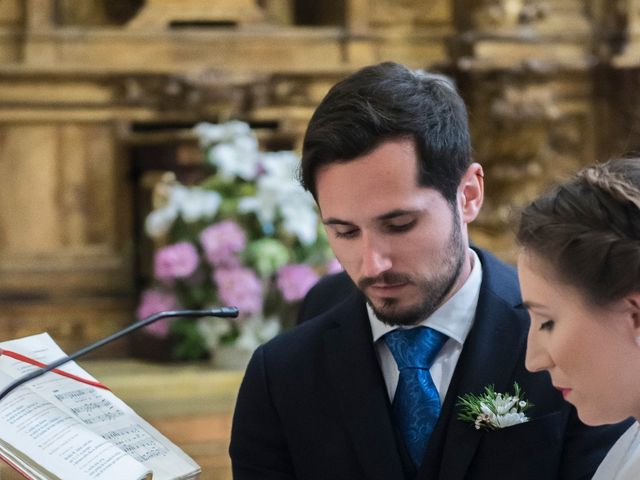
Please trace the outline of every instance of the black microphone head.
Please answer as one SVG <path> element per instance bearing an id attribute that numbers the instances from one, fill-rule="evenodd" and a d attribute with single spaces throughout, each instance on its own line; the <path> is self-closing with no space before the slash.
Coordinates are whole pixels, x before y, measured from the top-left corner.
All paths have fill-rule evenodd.
<path id="1" fill-rule="evenodd" d="M 210 316 L 229 318 L 233 318 L 238 317 L 239 313 L 239 309 L 234 306 L 229 307 L 222 307 L 214 309 L 207 311 L 207 315 Z"/>

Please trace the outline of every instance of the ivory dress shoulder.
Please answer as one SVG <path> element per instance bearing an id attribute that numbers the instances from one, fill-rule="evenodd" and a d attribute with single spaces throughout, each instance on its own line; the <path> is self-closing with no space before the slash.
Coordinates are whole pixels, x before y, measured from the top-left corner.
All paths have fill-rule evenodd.
<path id="1" fill-rule="evenodd" d="M 636 421 L 616 442 L 603 460 L 596 472 L 592 480 L 636 480 L 640 479 L 640 424 Z"/>

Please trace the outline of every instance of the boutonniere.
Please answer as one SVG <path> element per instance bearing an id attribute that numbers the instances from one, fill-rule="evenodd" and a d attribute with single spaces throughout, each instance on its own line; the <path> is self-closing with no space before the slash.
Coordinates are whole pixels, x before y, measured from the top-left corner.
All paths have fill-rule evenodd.
<path id="1" fill-rule="evenodd" d="M 476 429 L 495 430 L 530 421 L 525 412 L 534 405 L 527 401 L 519 385 L 514 382 L 514 394 L 495 392 L 493 385 L 485 387 L 485 393 L 480 395 L 469 394 L 459 397 L 457 405 L 461 408 L 457 419 L 474 423 Z"/>

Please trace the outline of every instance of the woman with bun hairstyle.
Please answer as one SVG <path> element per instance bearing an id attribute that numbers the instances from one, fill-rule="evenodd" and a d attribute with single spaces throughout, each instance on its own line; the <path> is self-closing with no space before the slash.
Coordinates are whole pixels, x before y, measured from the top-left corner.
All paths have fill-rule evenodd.
<path id="1" fill-rule="evenodd" d="M 640 157 L 614 160 L 582 170 L 571 179 L 531 203 L 521 214 L 516 237 L 522 249 L 517 262 L 524 305 L 530 313 L 531 320 L 525 366 L 532 371 L 548 370 L 553 384 L 576 409 L 581 420 L 588 425 L 600 425 L 620 422 L 630 417 L 636 420 L 608 453 L 593 478 L 600 480 L 640 480 L 640 372 Z"/>

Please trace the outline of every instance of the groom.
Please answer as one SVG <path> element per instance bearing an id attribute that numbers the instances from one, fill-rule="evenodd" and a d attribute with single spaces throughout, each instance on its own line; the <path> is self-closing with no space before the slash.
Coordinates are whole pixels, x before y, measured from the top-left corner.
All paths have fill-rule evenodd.
<path id="1" fill-rule="evenodd" d="M 477 217 L 484 199 L 483 167 L 472 161 L 466 111 L 461 97 L 443 76 L 411 71 L 393 62 L 364 68 L 333 87 L 313 114 L 304 139 L 301 179 L 318 203 L 331 246 L 346 272 L 322 281 L 306 298 L 301 314 L 310 319 L 257 349 L 248 367 L 236 402 L 230 450 L 235 480 L 261 479 L 339 480 L 588 479 L 625 426 L 590 428 L 580 423 L 573 409 L 553 387 L 545 373 L 529 373 L 523 368 L 528 318 L 522 307 L 515 272 L 487 252 L 469 247 L 467 225 Z M 531 421 L 502 429 L 476 429 L 473 422 L 458 420 L 460 395 L 481 393 L 490 385 L 498 392 L 512 392 L 516 381 L 534 407 L 527 412 Z"/>

